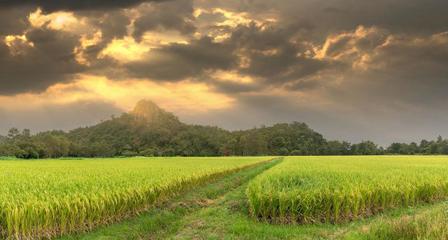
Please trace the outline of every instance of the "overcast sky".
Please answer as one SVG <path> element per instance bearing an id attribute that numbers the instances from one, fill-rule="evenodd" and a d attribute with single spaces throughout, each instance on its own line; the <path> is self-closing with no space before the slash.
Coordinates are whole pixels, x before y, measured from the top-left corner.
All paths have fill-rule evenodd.
<path id="1" fill-rule="evenodd" d="M 185 122 L 220 126 L 229 129 L 243 129 L 266 124 L 296 121 L 305 122 L 328 138 L 354 141 L 373 140 L 382 145 L 397 141 L 408 142 L 448 135 L 448 0 L 378 0 L 374 1 L 334 0 L 149 0 L 114 1 L 108 0 L 0 1 L 0 133 L 5 133 L 10 127 L 31 128 L 34 132 L 51 129 L 69 129 L 93 124 L 131 109 L 137 101 L 144 98 L 149 99 L 177 115 Z"/>

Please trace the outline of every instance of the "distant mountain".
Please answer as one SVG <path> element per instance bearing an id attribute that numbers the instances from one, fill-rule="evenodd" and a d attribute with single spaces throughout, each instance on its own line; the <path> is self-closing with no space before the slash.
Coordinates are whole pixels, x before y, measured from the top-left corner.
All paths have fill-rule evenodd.
<path id="1" fill-rule="evenodd" d="M 134 108 L 129 114 L 133 116 L 138 120 L 142 120 L 148 123 L 161 123 L 165 124 L 169 122 L 171 124 L 180 124 L 180 122 L 176 116 L 162 109 L 153 102 L 149 100 L 142 100 L 138 102 Z"/>
<path id="2" fill-rule="evenodd" d="M 149 100 L 140 100 L 136 105 L 132 111 L 130 112 L 131 114 L 136 116 L 137 117 L 141 117 L 147 119 L 155 119 L 166 113 L 163 109 L 159 108 L 155 103 Z"/>

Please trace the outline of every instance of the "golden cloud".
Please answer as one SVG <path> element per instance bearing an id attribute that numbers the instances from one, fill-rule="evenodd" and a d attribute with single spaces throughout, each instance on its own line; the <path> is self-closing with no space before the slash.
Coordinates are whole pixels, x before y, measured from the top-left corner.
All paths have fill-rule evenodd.
<path id="1" fill-rule="evenodd" d="M 142 60 L 151 49 L 157 48 L 174 43 L 179 44 L 188 44 L 188 39 L 182 36 L 178 33 L 173 31 L 168 31 L 163 33 L 153 32 L 147 32 L 143 35 L 142 39 L 139 43 L 132 36 L 127 36 L 121 39 L 115 39 L 104 49 L 102 51 L 99 55 L 99 58 L 103 58 L 108 57 L 115 59 L 119 62 L 124 63 L 132 62 Z"/>
<path id="2" fill-rule="evenodd" d="M 262 29 L 277 22 L 278 22 L 277 16 L 275 14 L 269 13 L 267 15 L 261 14 L 257 16 L 252 15 L 246 12 L 237 12 L 222 8 L 196 8 L 193 15 L 196 19 L 196 24 L 200 30 L 196 33 L 196 37 L 200 37 L 206 35 L 211 38 L 216 42 L 221 42 L 231 37 L 231 32 L 227 29 L 233 29 L 240 25 L 249 26 L 247 25 L 254 24 Z M 198 21 L 201 15 L 208 14 L 219 15 L 224 18 L 214 21 Z"/>
<path id="3" fill-rule="evenodd" d="M 32 27 L 39 28 L 46 27 L 50 29 L 69 32 L 77 33 L 79 34 L 91 32 L 96 32 L 88 23 L 87 19 L 84 17 L 77 17 L 74 13 L 70 12 L 60 11 L 48 14 L 44 14 L 40 8 L 36 10 L 29 15 L 28 19 Z"/>
<path id="4" fill-rule="evenodd" d="M 103 49 L 99 55 L 99 58 L 109 57 L 123 63 L 141 60 L 150 49 L 146 44 L 136 42 L 132 37 L 125 37 L 122 39 L 115 39 L 110 43 L 109 43 L 107 47 Z"/>
<path id="5" fill-rule="evenodd" d="M 5 45 L 6 44 L 7 45 L 10 51 L 11 55 L 14 55 L 12 56 L 23 54 L 26 50 L 26 49 L 30 47 L 34 47 L 34 44 L 27 39 L 26 35 L 9 35 L 4 38 Z"/>
<path id="6" fill-rule="evenodd" d="M 351 62 L 354 69 L 363 70 L 367 70 L 369 66 L 368 65 L 376 50 L 386 43 L 390 35 L 383 29 L 375 27 L 370 27 L 358 26 L 355 31 L 347 32 L 343 32 L 338 34 L 330 35 L 326 40 L 322 47 L 322 48 L 316 50 L 315 58 L 320 59 L 324 59 L 347 62 Z"/>
<path id="7" fill-rule="evenodd" d="M 230 82 L 242 84 L 250 84 L 255 82 L 255 80 L 252 76 L 242 75 L 236 71 L 226 71 L 218 70 L 210 73 L 209 74 L 210 76 L 216 80 L 224 82 Z"/>

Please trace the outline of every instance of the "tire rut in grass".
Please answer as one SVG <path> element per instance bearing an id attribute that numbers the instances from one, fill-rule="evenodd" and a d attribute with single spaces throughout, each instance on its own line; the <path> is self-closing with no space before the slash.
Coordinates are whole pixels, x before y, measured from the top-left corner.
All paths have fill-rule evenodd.
<path id="1" fill-rule="evenodd" d="M 248 183 L 252 179 L 282 161 L 282 157 L 257 169 L 254 169 L 243 174 L 244 178 L 240 179 L 239 183 L 234 185 L 231 189 L 227 191 L 220 196 L 214 199 L 213 203 L 205 208 L 202 208 L 187 215 L 183 218 L 182 225 L 177 231 L 170 232 L 156 239 L 209 239 L 219 239 L 224 238 L 224 229 L 221 228 L 220 219 L 222 220 L 222 216 L 212 216 L 215 214 L 220 214 L 223 210 L 232 215 L 236 214 L 245 216 L 248 215 L 248 205 L 244 193 Z M 220 237 L 216 238 L 216 235 L 221 235 Z M 208 233 L 215 235 L 214 237 Z"/>

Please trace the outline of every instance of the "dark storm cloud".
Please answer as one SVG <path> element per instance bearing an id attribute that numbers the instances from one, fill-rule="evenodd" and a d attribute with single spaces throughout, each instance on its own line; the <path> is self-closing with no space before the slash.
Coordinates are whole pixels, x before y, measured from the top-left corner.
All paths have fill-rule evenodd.
<path id="1" fill-rule="evenodd" d="M 268 79 L 272 82 L 279 82 L 288 81 L 292 79 L 297 79 L 307 75 L 315 73 L 326 65 L 321 61 L 313 59 L 309 57 L 304 56 L 307 50 L 312 50 L 300 43 L 293 42 L 295 35 L 303 29 L 297 26 L 281 27 L 276 26 L 263 29 L 259 26 L 253 24 L 249 26 L 241 26 L 233 32 L 230 42 L 247 53 L 246 55 L 250 60 L 250 66 L 241 70 L 243 73 Z"/>
<path id="2" fill-rule="evenodd" d="M 366 1 L 340 0 L 284 0 L 280 1 L 274 0 L 265 0 L 261 1 L 218 1 L 222 7 L 227 7 L 236 11 L 245 11 L 257 16 L 262 13 L 275 11 L 278 15 L 283 23 L 306 23 L 314 28 L 313 35 L 320 38 L 324 37 L 329 33 L 353 29 L 360 25 L 371 26 L 378 26 L 399 32 L 416 33 L 424 34 L 448 30 L 447 27 L 448 16 L 445 11 L 448 7 L 448 2 L 444 0 L 430 0 L 426 1 L 416 0 L 388 0 Z M 215 3 L 207 2 L 211 5 Z"/>
<path id="3" fill-rule="evenodd" d="M 398 104 L 415 108 L 440 108 L 446 100 L 446 89 L 448 89 L 448 71 L 445 67 L 448 63 L 448 33 L 435 34 L 423 37 L 419 36 L 395 34 L 376 28 L 364 29 L 359 28 L 355 31 L 350 33 L 344 33 L 339 36 L 333 37 L 333 42 L 328 47 L 327 55 L 331 57 L 338 56 L 339 61 L 361 65 L 351 70 L 335 73 L 343 76 L 345 80 L 339 88 L 347 90 L 336 98 L 341 99 L 346 98 L 347 103 L 357 98 L 365 105 L 375 103 L 380 106 L 391 106 Z"/>
<path id="4" fill-rule="evenodd" d="M 241 74 L 251 76 L 258 79 L 258 87 L 276 87 L 280 88 L 284 86 L 301 80 L 318 73 L 323 70 L 334 68 L 337 64 L 333 64 L 323 59 L 317 59 L 313 57 L 316 54 L 313 46 L 306 42 L 304 37 L 309 30 L 308 26 L 296 24 L 283 26 L 273 25 L 258 25 L 254 24 L 246 25 L 241 25 L 234 29 L 230 38 L 225 42 L 234 47 L 235 51 L 242 55 L 246 58 L 248 63 L 244 66 L 240 65 L 237 69 Z M 307 87 L 318 86 L 310 82 L 308 82 Z M 301 81 L 303 86 L 305 82 Z"/>
<path id="5" fill-rule="evenodd" d="M 340 28 L 350 28 L 355 24 L 371 26 L 377 26 L 386 28 L 395 31 L 415 33 L 429 33 L 439 31 L 446 31 L 447 27 L 446 22 L 448 18 L 444 9 L 448 9 L 448 2 L 441 0 L 431 0 L 427 1 L 411 0 L 398 0 L 392 1 L 388 0 L 370 1 L 359 1 L 340 0 L 336 1 L 318 1 L 325 6 L 322 10 L 322 15 L 327 15 L 326 20 L 327 24 L 333 19 L 338 19 L 336 25 L 340 24 Z M 329 10 L 333 7 L 333 11 Z"/>
<path id="6" fill-rule="evenodd" d="M 226 19 L 226 18 L 223 13 L 219 12 L 204 12 L 206 13 L 202 13 L 196 18 L 200 21 L 208 23 L 219 22 L 225 21 Z"/>
<path id="7" fill-rule="evenodd" d="M 122 2 L 107 1 L 107 11 L 101 7 L 106 7 L 106 3 L 101 1 L 79 2 L 71 1 L 51 2 L 42 1 L 37 3 L 46 10 L 87 10 L 82 12 L 75 12 L 75 17 L 81 17 L 86 19 L 88 26 L 85 30 L 91 36 L 94 31 L 101 31 L 101 40 L 83 50 L 83 57 L 89 62 L 89 66 L 83 65 L 76 61 L 74 50 L 80 46 L 81 32 L 50 30 L 46 23 L 40 28 L 32 28 L 28 20 L 29 13 L 35 11 L 35 7 L 29 6 L 31 2 L 2 2 L 5 13 L 0 16 L 0 37 L 8 35 L 25 35 L 28 44 L 33 44 L 32 48 L 17 40 L 17 46 L 7 47 L 5 41 L 0 41 L 0 94 L 15 94 L 25 92 L 35 92 L 42 91 L 53 84 L 71 79 L 78 73 L 97 73 L 119 68 L 111 59 L 98 59 L 99 53 L 114 39 L 124 38 L 128 33 L 128 27 L 131 23 L 131 18 L 119 7 L 128 6 L 144 1 Z M 151 60 L 156 58 L 156 62 L 148 64 L 140 63 L 130 67 L 137 71 L 129 74 L 137 76 L 154 76 L 163 79 L 175 79 L 179 77 L 190 77 L 210 67 L 224 67 L 229 64 L 224 62 L 227 57 L 225 52 L 220 52 L 215 49 L 212 43 L 200 40 L 198 44 L 205 44 L 202 46 L 193 44 L 189 47 L 181 46 L 172 46 L 166 49 L 161 49 L 158 55 L 147 57 Z M 138 35 L 150 30 L 176 30 L 186 34 L 195 30 L 194 26 L 191 22 L 193 9 L 192 2 L 189 0 L 183 1 L 146 1 L 151 3 L 140 6 L 137 10 L 141 12 L 142 17 L 136 19 L 134 35 Z M 12 49 L 21 48 L 20 54 L 13 54 Z M 188 62 L 197 57 L 199 63 Z M 173 71 L 167 68 L 177 68 L 179 72 Z M 142 70 L 149 74 L 143 75 Z M 162 55 L 162 60 L 156 57 Z M 179 69 L 175 64 L 179 64 Z"/>
<path id="8" fill-rule="evenodd" d="M 147 4 L 140 7 L 140 13 L 142 16 L 135 20 L 134 27 L 134 38 L 140 39 L 146 31 L 157 30 L 176 30 L 183 34 L 189 34 L 194 32 L 196 28 L 193 22 L 194 17 L 193 16 L 193 0 L 178 0 L 174 1 L 170 1 L 158 3 Z"/>
<path id="9" fill-rule="evenodd" d="M 280 86 L 284 83 L 303 78 L 307 76 L 312 75 L 325 68 L 328 66 L 324 61 L 317 60 L 305 57 L 296 57 L 293 51 L 288 51 L 288 49 L 281 49 L 278 53 L 272 56 L 260 54 L 250 54 L 251 63 L 249 68 L 240 70 L 242 73 L 247 74 L 265 79 L 266 83 L 271 84 L 280 84 Z"/>
<path id="10" fill-rule="evenodd" d="M 106 10 L 118 8 L 126 8 L 134 6 L 139 4 L 143 2 L 154 2 L 165 1 L 163 0 L 56 0 L 19 0 L 21 1 L 13 0 L 4 0 L 0 2 L 0 8 L 16 7 L 21 6 L 36 6 L 41 8 L 45 12 L 50 12 L 62 10 L 68 11 L 91 10 Z"/>
<path id="11" fill-rule="evenodd" d="M 412 36 L 446 28 L 446 16 L 442 9 L 447 5 L 446 1 L 433 0 L 429 1 L 404 0 L 390 1 L 381 0 L 376 2 L 343 0 L 327 1 L 320 0 L 282 1 L 265 0 L 256 2 L 250 1 L 216 1 L 197 4 L 227 8 L 239 12 L 243 11 L 254 16 L 265 11 L 275 11 L 281 21 L 271 26 L 262 26 L 254 24 L 238 26 L 234 29 L 227 27 L 226 31 L 231 34 L 231 38 L 220 43 L 213 42 L 204 37 L 200 40 L 193 40 L 189 45 L 175 44 L 152 50 L 144 60 L 127 64 L 124 69 L 130 76 L 170 81 L 196 77 L 206 70 L 235 70 L 243 74 L 256 77 L 266 86 L 279 86 L 288 85 L 293 89 L 303 89 L 322 85 L 311 81 L 311 77 L 325 70 L 346 64 L 350 65 L 350 61 L 331 61 L 315 58 L 315 47 L 323 43 L 330 34 L 353 30 L 359 25 L 378 26 L 392 33 L 398 29 Z M 9 13 L 15 16 L 14 11 L 20 7 L 31 5 L 38 5 L 47 11 L 64 10 L 87 10 L 80 15 L 89 17 L 89 23 L 101 30 L 103 37 L 101 42 L 87 48 L 84 53 L 93 63 L 88 71 L 94 71 L 96 67 L 108 64 L 110 68 L 120 68 L 109 61 L 95 59 L 98 54 L 113 38 L 121 38 L 127 35 L 131 20 L 120 8 L 135 6 L 143 2 L 152 2 L 137 7 L 141 16 L 134 21 L 134 37 L 139 38 L 147 31 L 177 31 L 183 34 L 191 34 L 197 30 L 193 18 L 194 5 L 192 0 L 164 1 L 135 1 L 1 1 L 0 6 L 9 7 L 14 10 Z M 41 90 L 60 79 L 61 82 L 70 74 L 81 72 L 82 67 L 74 61 L 72 52 L 76 45 L 72 36 L 66 37 L 61 36 L 52 39 L 50 44 L 59 49 L 57 54 L 50 50 L 49 56 L 40 55 L 44 50 L 38 41 L 28 54 L 37 63 L 35 68 L 27 63 L 18 60 L 19 56 L 11 56 L 3 44 L 1 52 L 2 67 L 8 69 L 8 77 L 3 76 L 0 80 L 4 83 L 3 93 L 15 93 L 20 91 Z M 344 47 L 373 48 L 387 36 L 388 32 L 381 35 L 357 40 L 356 46 L 348 44 L 353 40 L 351 36 L 341 37 L 327 49 L 327 56 L 334 56 L 345 51 Z M 221 13 L 202 13 L 198 19 L 211 21 L 210 27 L 225 28 L 222 26 L 213 26 L 213 20 L 221 21 L 226 17 Z M 17 24 L 4 24 L 10 20 L 0 23 L 4 32 L 22 33 L 24 28 Z M 251 63 L 245 67 L 238 66 L 236 52 L 243 54 Z M 23 72 L 18 72 L 11 65 L 20 66 Z M 27 23 L 23 15 L 17 23 Z M 28 84 L 29 76 L 30 72 L 35 80 Z M 316 34 L 323 37 L 319 40 L 312 38 Z"/>
<path id="12" fill-rule="evenodd" d="M 27 40 L 33 43 L 33 46 L 27 46 L 25 42 L 18 46 L 19 52 L 13 54 L 4 42 L 0 42 L 0 95 L 7 95 L 25 92 L 40 91 L 56 83 L 70 79 L 71 75 L 83 71 L 83 66 L 76 62 L 73 50 L 78 43 L 78 37 L 57 31 L 46 29 L 32 29 L 26 33 Z"/>
<path id="13" fill-rule="evenodd" d="M 0 37 L 12 34 L 20 34 L 27 28 L 28 22 L 27 17 L 31 9 L 26 7 L 15 8 L 13 9 L 1 8 L 0 6 Z"/>
<path id="14" fill-rule="evenodd" d="M 97 11 L 88 11 L 80 13 L 78 12 L 77 14 L 82 17 L 87 17 L 90 26 L 89 30 L 94 31 L 101 32 L 101 37 L 100 41 L 95 44 L 89 46 L 83 50 L 84 57 L 88 60 L 90 64 L 89 71 L 93 72 L 103 68 L 111 67 L 114 63 L 106 59 L 98 59 L 98 56 L 101 52 L 111 41 L 115 39 L 119 39 L 123 38 L 128 35 L 128 27 L 131 23 L 131 19 L 128 17 L 123 9 L 114 9 L 112 10 L 99 12 Z"/>
<path id="15" fill-rule="evenodd" d="M 90 23 L 97 28 L 102 31 L 102 37 L 107 40 L 115 38 L 121 38 L 127 35 L 127 27 L 131 24 L 131 20 L 128 18 L 123 10 L 109 10 L 111 11 L 104 12 L 100 14 L 97 12 L 92 12 L 83 15 L 86 16 L 90 19 Z"/>
<path id="16" fill-rule="evenodd" d="M 292 40 L 300 40 L 300 34 L 308 30 L 303 26 L 293 25 L 286 27 L 269 27 L 252 24 L 248 26 L 241 25 L 231 31 L 231 37 L 221 42 L 213 42 L 212 38 L 204 37 L 198 40 L 194 40 L 189 44 L 173 44 L 151 50 L 144 60 L 127 64 L 126 70 L 130 76 L 163 81 L 176 81 L 191 77 L 195 77 L 199 81 L 216 84 L 216 88 L 227 93 L 232 94 L 231 90 L 240 89 L 244 91 L 251 89 L 258 89 L 273 86 L 280 87 L 286 83 L 312 75 L 324 69 L 331 67 L 329 63 L 324 60 L 315 59 L 308 55 L 314 50 L 305 44 Z M 244 75 L 248 75 L 260 79 L 256 86 L 240 85 L 213 81 L 212 77 L 202 76 L 206 70 L 234 70 Z M 238 53 L 244 55 L 250 62 L 248 66 L 240 67 Z"/>
<path id="17" fill-rule="evenodd" d="M 157 81 L 178 81 L 190 77 L 195 77 L 201 75 L 205 70 L 216 69 L 220 69 L 224 70 L 229 69 L 236 64 L 236 59 L 233 53 L 233 49 L 228 45 L 220 43 L 215 43 L 207 37 L 192 41 L 190 44 L 172 44 L 168 46 L 156 49 L 150 51 L 144 60 L 127 64 L 126 67 L 132 77 L 148 78 Z"/>
<path id="18" fill-rule="evenodd" d="M 212 88 L 221 93 L 225 93 L 230 95 L 237 95 L 243 93 L 250 92 L 259 91 L 263 90 L 264 86 L 260 84 L 256 83 L 237 83 L 229 81 L 220 81 L 212 80 L 208 79 L 207 81 Z"/>

